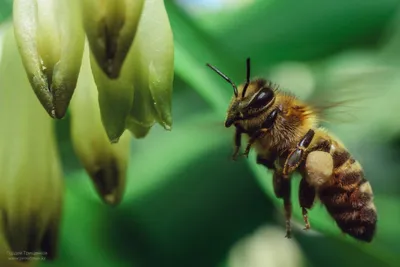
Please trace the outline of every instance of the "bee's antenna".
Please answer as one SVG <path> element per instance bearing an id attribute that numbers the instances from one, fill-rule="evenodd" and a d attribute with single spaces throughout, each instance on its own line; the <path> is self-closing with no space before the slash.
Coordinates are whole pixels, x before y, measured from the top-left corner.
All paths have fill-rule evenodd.
<path id="1" fill-rule="evenodd" d="M 215 67 L 207 63 L 206 65 L 216 72 L 218 74 L 223 78 L 229 83 L 233 86 L 235 96 L 237 97 L 238 95 L 238 91 L 237 87 L 230 79 L 230 78 Z"/>
<path id="2" fill-rule="evenodd" d="M 242 91 L 242 97 L 244 97 L 247 89 L 250 83 L 250 58 L 247 58 L 246 63 L 247 67 L 246 68 L 247 73 L 246 78 L 246 82 Z"/>

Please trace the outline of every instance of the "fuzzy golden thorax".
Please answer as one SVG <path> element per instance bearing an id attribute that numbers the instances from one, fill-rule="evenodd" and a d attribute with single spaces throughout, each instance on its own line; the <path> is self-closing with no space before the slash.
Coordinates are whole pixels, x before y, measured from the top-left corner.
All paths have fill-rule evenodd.
<path id="1" fill-rule="evenodd" d="M 259 130 L 268 127 L 265 125 L 270 123 L 268 133 L 258 140 L 256 147 L 263 150 L 274 150 L 278 152 L 283 152 L 292 147 L 300 140 L 309 129 L 313 129 L 317 127 L 317 117 L 315 112 L 305 103 L 290 94 L 279 91 L 274 85 L 267 81 L 262 79 L 258 79 L 250 82 L 244 96 L 242 94 L 244 85 L 239 86 L 238 91 L 238 96 L 233 98 L 229 107 L 225 124 L 226 127 L 233 125 L 239 130 L 247 135 L 251 136 Z M 275 111 L 277 115 L 273 122 L 268 122 L 271 113 Z"/>

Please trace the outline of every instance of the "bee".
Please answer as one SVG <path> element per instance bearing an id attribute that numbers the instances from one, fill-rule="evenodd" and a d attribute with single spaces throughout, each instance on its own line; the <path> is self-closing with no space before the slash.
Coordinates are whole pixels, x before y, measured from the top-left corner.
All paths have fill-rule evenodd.
<path id="1" fill-rule="evenodd" d="M 305 225 L 305 230 L 310 229 L 310 225 L 307 213 L 312 207 L 317 197 L 327 210 L 342 232 L 362 241 L 371 242 L 375 234 L 377 219 L 377 213 L 373 200 L 373 193 L 370 183 L 365 179 L 363 169 L 359 162 L 354 159 L 339 139 L 320 126 L 318 112 L 309 104 L 286 92 L 279 90 L 278 86 L 265 79 L 250 79 L 250 61 L 248 57 L 246 82 L 238 87 L 233 83 L 229 77 L 212 65 L 206 64 L 233 87 L 234 95 L 229 106 L 225 122 L 225 127 L 235 127 L 233 160 L 238 158 L 242 142 L 242 134 L 248 138 L 248 142 L 242 155 L 247 157 L 252 147 L 256 150 L 258 163 L 273 171 L 273 186 L 276 197 L 283 200 L 284 211 L 286 222 L 286 237 L 291 239 L 291 217 L 292 213 L 291 190 L 291 177 L 294 172 L 298 172 L 301 176 L 299 191 L 299 201 Z M 320 167 L 318 161 L 331 162 L 322 166 L 331 166 L 327 176 L 320 182 L 314 182 L 310 174 Z M 306 160 L 312 156 L 314 160 Z"/>

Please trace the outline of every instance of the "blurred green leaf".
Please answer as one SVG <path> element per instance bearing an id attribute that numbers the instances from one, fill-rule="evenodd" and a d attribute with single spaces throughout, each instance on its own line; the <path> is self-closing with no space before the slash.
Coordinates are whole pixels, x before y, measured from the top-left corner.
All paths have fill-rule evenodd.
<path id="1" fill-rule="evenodd" d="M 260 1 L 245 10 L 238 10 L 237 13 L 232 13 L 230 18 L 219 24 L 213 23 L 209 29 L 220 41 L 220 45 L 225 47 L 225 53 L 237 58 L 249 56 L 255 59 L 254 68 L 264 69 L 278 62 L 286 60 L 307 60 L 321 58 L 341 50 L 345 47 L 375 46 L 382 35 L 383 31 L 400 6 L 399 0 L 365 1 L 361 0 L 345 1 L 317 1 L 309 0 L 303 1 L 281 0 L 279 1 Z"/>
<path id="2" fill-rule="evenodd" d="M 212 78 L 210 70 L 205 67 L 206 63 L 216 64 L 223 61 L 216 62 L 214 59 L 218 58 L 216 55 L 220 50 L 205 33 L 200 30 L 191 19 L 176 6 L 170 1 L 165 3 L 170 18 L 172 29 L 174 33 L 175 59 L 175 73 L 184 81 L 194 88 L 199 87 L 204 89 L 197 92 L 210 104 L 217 109 L 215 110 L 220 114 L 224 113 L 224 109 L 218 109 L 220 102 L 228 102 L 231 91 L 227 90 L 224 92 L 215 88 L 218 88 L 217 77 Z"/>
<path id="3" fill-rule="evenodd" d="M 216 135 L 213 130 L 203 130 L 198 126 L 209 121 L 209 119 L 214 117 L 213 113 L 209 114 L 202 114 L 196 118 L 189 118 L 185 124 L 178 124 L 174 130 L 174 134 L 159 134 L 160 128 L 155 128 L 155 133 L 148 136 L 156 136 L 157 140 L 152 141 L 151 138 L 146 138 L 146 143 L 141 145 L 134 143 L 132 149 L 132 159 L 129 164 L 127 178 L 128 176 L 125 198 L 129 201 L 139 198 L 151 191 L 164 185 L 169 182 L 166 177 L 174 178 L 170 174 L 176 170 L 187 164 L 213 148 L 218 146 L 225 142 L 225 135 Z M 92 196 L 91 189 L 86 186 L 87 180 L 80 177 L 85 174 L 81 172 L 75 172 L 75 179 L 74 183 L 82 185 L 76 188 L 83 196 Z M 167 153 L 146 153 L 146 151 L 157 151 L 161 143 L 162 149 Z M 139 166 L 147 166 L 145 169 Z M 157 168 L 152 167 L 153 163 Z"/>
<path id="4" fill-rule="evenodd" d="M 334 238 L 328 238 L 323 236 L 303 235 L 297 235 L 296 238 L 303 248 L 303 253 L 311 262 L 313 266 L 340 266 L 342 267 L 363 266 L 367 267 L 388 266 L 386 262 L 381 260 L 380 258 L 365 252 L 359 246 L 355 246 L 342 240 Z"/>
<path id="5" fill-rule="evenodd" d="M 395 241 L 394 238 L 400 235 L 400 230 L 393 222 L 400 221 L 400 207 L 395 203 L 399 203 L 399 198 L 389 198 L 384 195 L 379 194 L 375 194 L 375 202 L 378 212 L 378 228 L 376 237 L 371 244 L 366 244 L 356 241 L 350 237 L 342 235 L 338 227 L 322 205 L 318 201 L 309 212 L 309 217 L 311 228 L 338 239 L 343 240 L 360 247 L 360 249 L 390 266 L 395 266 L 400 259 L 400 257 L 397 252 L 399 248 L 398 240 Z M 267 171 L 264 167 L 255 163 L 255 157 L 249 157 L 249 163 L 252 169 L 255 173 L 258 179 L 260 185 L 281 211 L 283 217 L 283 202 L 274 195 L 272 184 L 272 173 Z M 292 179 L 292 194 L 291 198 L 293 203 L 293 216 L 296 221 L 303 225 L 303 219 L 298 199 L 298 192 L 300 177 L 296 174 Z"/>
<path id="6" fill-rule="evenodd" d="M 11 17 L 12 12 L 12 8 L 13 2 L 12 0 L 1 0 L 0 3 L 0 23 Z"/>

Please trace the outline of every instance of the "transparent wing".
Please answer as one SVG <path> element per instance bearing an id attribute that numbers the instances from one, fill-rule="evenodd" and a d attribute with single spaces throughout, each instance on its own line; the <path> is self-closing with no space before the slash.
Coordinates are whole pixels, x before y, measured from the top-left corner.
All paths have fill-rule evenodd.
<path id="1" fill-rule="evenodd" d="M 357 115 L 360 109 L 370 108 L 375 100 L 384 96 L 386 91 L 389 87 L 389 84 L 394 75 L 398 75 L 398 70 L 390 67 L 382 67 L 380 66 L 366 70 L 350 71 L 333 74 L 329 72 L 317 82 L 315 93 L 310 96 L 306 101 L 315 111 L 318 115 L 322 123 L 346 123 L 353 122 L 358 119 Z"/>

